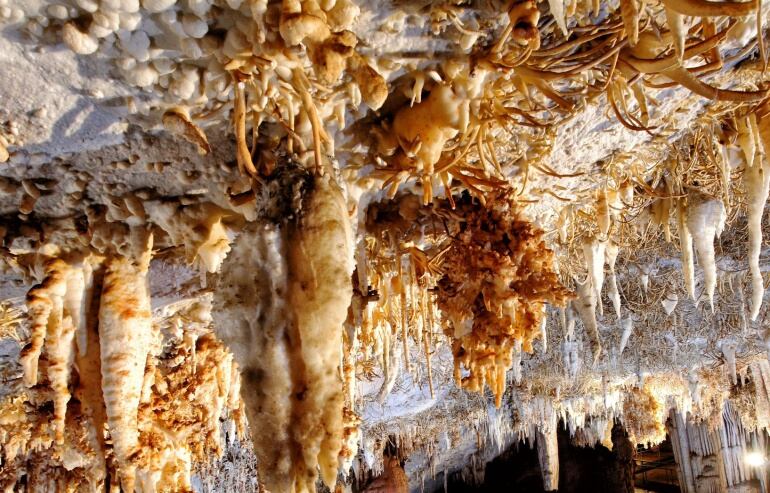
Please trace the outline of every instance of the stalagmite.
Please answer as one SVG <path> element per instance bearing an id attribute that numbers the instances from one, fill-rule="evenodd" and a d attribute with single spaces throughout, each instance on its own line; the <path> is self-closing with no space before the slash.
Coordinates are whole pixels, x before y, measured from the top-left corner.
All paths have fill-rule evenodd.
<path id="1" fill-rule="evenodd" d="M 740 417 L 733 406 L 730 401 L 726 401 L 721 414 L 721 421 L 719 429 L 720 439 L 720 449 L 719 453 L 723 463 L 727 486 L 730 487 L 736 485 L 751 478 L 745 459 L 746 448 L 745 433 Z"/>
<path id="2" fill-rule="evenodd" d="M 148 354 L 153 341 L 153 333 L 149 287 L 147 276 L 152 248 L 152 236 L 138 228 L 133 230 L 131 240 L 133 251 L 132 257 L 110 256 L 105 263 L 105 271 L 99 313 L 99 331 L 101 350 L 102 387 L 108 426 L 115 453 L 122 489 L 130 493 L 134 491 L 136 468 L 134 461 L 139 447 L 139 435 L 137 417 Z"/>
<path id="3" fill-rule="evenodd" d="M 697 253 L 699 263 L 704 272 L 705 284 L 705 289 L 712 311 L 714 310 L 713 298 L 716 285 L 716 263 L 714 249 L 714 242 L 721 234 L 724 227 L 726 218 L 724 205 L 719 199 L 700 197 L 691 197 L 687 212 L 687 227 L 692 236 Z"/>
<path id="4" fill-rule="evenodd" d="M 550 424 L 537 432 L 537 448 L 538 456 L 543 483 L 543 487 L 544 491 L 554 491 L 558 490 L 559 484 L 559 463 L 557 433 L 557 424 L 555 419 Z"/>
<path id="5" fill-rule="evenodd" d="M 695 483 L 690 459 L 691 455 L 689 439 L 687 434 L 686 423 L 679 412 L 672 410 L 671 415 L 669 431 L 671 438 L 674 455 L 676 461 L 679 466 L 677 472 L 679 476 L 679 483 L 684 493 L 696 493 Z"/>

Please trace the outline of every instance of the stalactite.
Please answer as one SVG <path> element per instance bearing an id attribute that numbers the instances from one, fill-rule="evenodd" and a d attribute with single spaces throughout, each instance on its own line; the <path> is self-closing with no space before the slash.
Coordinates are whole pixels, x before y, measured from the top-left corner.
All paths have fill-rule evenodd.
<path id="1" fill-rule="evenodd" d="M 0 124 L 0 183 L 2 288 L 40 274 L 27 296 L 28 324 L 9 338 L 21 349 L 21 383 L 10 377 L 0 397 L 0 487 L 9 490 L 189 491 L 199 463 L 222 452 L 219 429 L 225 419 L 240 428 L 246 412 L 260 467 L 260 490 L 282 493 L 314 492 L 318 479 L 335 489 L 340 469 L 347 473 L 363 439 L 359 472 L 399 475 L 398 491 L 409 489 L 403 459 L 418 447 L 431 468 L 451 472 L 443 458 L 464 455 L 467 477 L 482 480 L 486 446 L 536 438 L 545 489 L 558 487 L 556 416 L 563 417 L 576 444 L 607 443 L 611 422 L 624 419 L 638 441 L 661 441 L 661 416 L 673 408 L 671 432 L 687 492 L 712 491 L 751 478 L 740 458 L 755 427 L 770 426 L 770 366 L 755 355 L 770 348 L 770 327 L 759 342 L 746 320 L 743 291 L 721 297 L 724 313 L 713 314 L 717 267 L 740 271 L 742 207 L 747 204 L 752 320 L 757 320 L 764 292 L 761 266 L 762 218 L 770 187 L 768 93 L 750 62 L 754 43 L 765 63 L 762 2 L 667 0 L 660 2 L 577 0 L 540 2 L 461 2 L 357 2 L 353 0 L 71 0 L 40 0 L 30 9 L 3 0 L 0 15 L 39 49 L 14 48 L 9 70 L 25 81 L 27 65 L 54 74 L 48 63 L 75 62 L 70 58 L 39 56 L 61 40 L 77 55 L 101 54 L 142 94 L 110 86 L 126 99 L 134 127 L 118 135 L 63 131 L 59 104 L 24 109 L 25 98 L 12 93 Z M 670 221 L 675 206 L 685 290 L 695 300 L 695 246 L 712 315 L 690 306 L 671 285 Z M 206 301 L 212 295 L 219 341 L 210 331 L 207 306 L 153 318 L 152 306 L 179 294 Z M 757 90 L 717 89 L 698 78 L 725 65 L 723 76 Z M 548 307 L 571 303 L 561 314 L 563 334 L 548 327 Z M 603 318 L 602 294 L 606 265 L 614 317 Z M 158 299 L 150 300 L 150 260 L 161 274 Z M 87 87 L 61 97 L 64 105 L 101 90 Z M 376 27 L 384 20 L 375 44 L 357 39 Z M 234 147 L 217 135 L 231 119 Z M 724 482 L 705 475 L 716 459 Z M 742 176 L 745 194 L 738 194 L 730 173 Z M 58 143 L 69 155 L 55 156 L 44 149 Z M 382 453 L 392 434 L 397 458 Z M 618 121 L 593 122 L 610 108 Z M 561 283 L 576 276 L 577 297 Z M 375 409 L 383 419 L 361 431 Z M 542 351 L 524 358 L 539 335 Z M 712 100 L 693 105 L 686 91 Z M 201 271 L 190 279 L 180 259 Z M 602 359 L 602 342 L 619 345 Z M 728 220 L 731 234 L 714 246 Z M 741 337 L 733 308 L 740 303 Z M 574 332 L 576 311 L 585 330 Z M 46 137 L 44 123 L 58 122 Z"/>
<path id="2" fill-rule="evenodd" d="M 593 363 L 596 364 L 601 354 L 602 350 L 595 313 L 596 309 L 597 299 L 591 281 L 587 279 L 582 283 L 576 280 L 578 299 L 573 303 L 583 323 L 588 340 L 589 340 Z"/>
<path id="3" fill-rule="evenodd" d="M 662 442 L 665 438 L 664 423 L 668 404 L 657 395 L 652 385 L 646 385 L 639 387 L 635 387 L 627 391 L 623 399 L 621 419 L 624 427 L 627 431 L 632 442 L 636 444 L 656 444 Z"/>
<path id="4" fill-rule="evenodd" d="M 770 190 L 770 162 L 762 156 L 752 166 L 753 156 L 747 162 L 743 175 L 744 188 L 748 199 L 748 221 L 749 235 L 748 258 L 752 286 L 751 309 L 750 316 L 752 321 L 756 320 L 761 306 L 764 292 L 764 286 L 759 264 L 759 260 L 762 242 L 762 217 L 764 209 Z"/>
<path id="5" fill-rule="evenodd" d="M 688 388 L 690 393 L 690 397 L 692 400 L 694 405 L 699 405 L 701 400 L 701 391 L 700 384 L 697 373 L 692 370 L 688 375 Z"/>
<path id="6" fill-rule="evenodd" d="M 24 381 L 27 386 L 35 386 L 38 381 L 38 363 L 45 339 L 48 330 L 59 332 L 62 316 L 62 299 L 66 292 L 66 279 L 68 267 L 64 262 L 58 259 L 50 259 L 45 262 L 44 269 L 44 278 L 41 284 L 31 289 L 27 295 L 27 305 L 31 328 L 30 344 L 25 348 L 21 356 L 21 363 L 24 369 Z"/>
<path id="7" fill-rule="evenodd" d="M 745 162 L 748 168 L 754 167 L 756 155 L 757 155 L 757 145 L 760 143 L 755 140 L 755 132 L 752 131 L 752 127 L 756 125 L 756 115 L 750 114 L 745 117 L 736 119 L 737 141 L 744 155 Z M 749 121 L 754 118 L 754 125 Z"/>
<path id="8" fill-rule="evenodd" d="M 432 305 L 429 305 L 427 290 L 421 289 L 422 303 L 422 318 L 425 324 L 422 332 L 423 344 L 423 349 L 426 361 L 427 375 L 430 393 L 432 398 L 435 398 L 435 393 L 433 381 L 433 376 L 431 358 L 431 337 L 433 326 L 433 322 L 431 314 L 432 309 Z"/>
<path id="9" fill-rule="evenodd" d="M 760 359 L 750 364 L 750 370 L 755 392 L 754 398 L 756 422 L 758 430 L 766 429 L 770 429 L 770 362 L 765 359 Z"/>
<path id="10" fill-rule="evenodd" d="M 165 231 L 170 237 L 174 244 L 181 245 L 185 247 L 185 256 L 190 264 L 197 262 L 202 271 L 212 273 L 217 272 L 229 251 L 233 234 L 226 225 L 224 221 L 234 214 L 210 203 L 206 203 L 184 206 L 175 201 L 149 201 L 144 203 L 143 207 L 148 219 Z"/>
<path id="11" fill-rule="evenodd" d="M 607 291 L 613 305 L 617 319 L 621 320 L 621 301 L 617 283 L 617 278 L 615 270 L 615 266 L 620 247 L 614 243 L 610 242 L 607 246 L 605 252 L 605 260 L 609 270 L 608 288 Z"/>
<path id="12" fill-rule="evenodd" d="M 407 292 L 408 286 L 403 266 L 404 262 L 404 257 L 399 255 L 396 260 L 398 266 L 397 283 L 399 295 L 400 316 L 399 325 L 401 329 L 401 334 L 404 364 L 405 370 L 408 374 L 411 370 L 408 340 L 409 325 L 408 306 Z"/>
<path id="13" fill-rule="evenodd" d="M 588 277 L 594 297 L 597 301 L 601 299 L 601 293 L 604 282 L 604 270 L 606 241 L 600 241 L 595 238 L 590 238 L 585 240 L 582 246 L 585 261 L 588 272 Z M 602 303 L 598 302 L 597 303 L 600 316 L 603 312 Z"/>
<path id="14" fill-rule="evenodd" d="M 729 378 L 732 385 L 737 385 L 736 357 L 737 343 L 734 339 L 726 339 L 721 341 L 720 348 L 726 361 L 726 367 L 728 371 Z"/>
<path id="15" fill-rule="evenodd" d="M 208 309 L 195 309 L 200 325 L 188 324 L 191 331 L 160 344 L 161 335 L 152 319 L 148 275 L 153 236 L 141 225 L 129 230 L 117 231 L 114 238 L 123 248 L 106 251 L 101 255 L 45 247 L 43 276 L 53 279 L 60 275 L 56 291 L 33 287 L 28 298 L 36 301 L 42 294 L 51 302 L 45 325 L 45 342 L 41 355 L 41 379 L 20 398 L 29 411 L 20 416 L 10 416 L 5 402 L 0 402 L 0 412 L 8 424 L 20 430 L 29 426 L 39 438 L 22 433 L 13 455 L 6 454 L 0 481 L 6 488 L 18 487 L 25 474 L 28 491 L 47 491 L 63 489 L 98 491 L 108 479 L 114 488 L 147 493 L 189 489 L 193 463 L 220 454 L 220 420 L 227 417 L 239 422 L 238 376 L 231 357 L 206 328 Z M 163 347 L 181 351 L 172 358 L 158 360 Z M 39 323 L 33 318 L 42 315 L 32 310 L 32 327 Z M 31 343 L 25 353 L 29 359 L 34 353 Z M 173 438 L 163 430 L 174 429 Z M 9 443 L 0 436 L 0 443 Z"/>
<path id="16" fill-rule="evenodd" d="M 458 385 L 480 393 L 486 385 L 492 389 L 499 407 L 505 388 L 505 375 L 512 362 L 512 347 L 520 339 L 524 351 L 531 352 L 533 339 L 538 336 L 543 304 L 550 303 L 558 306 L 565 303 L 570 294 L 560 283 L 552 262 L 553 252 L 545 246 L 543 231 L 519 213 L 519 207 L 505 192 L 496 192 L 495 196 L 481 203 L 466 195 L 457 201 L 455 215 L 464 219 L 448 225 L 452 240 L 443 256 L 443 274 L 437 284 L 437 305 L 449 322 L 444 328 L 445 335 L 451 337 L 455 364 L 455 378 Z M 463 376 L 463 368 L 469 372 Z"/>
<path id="17" fill-rule="evenodd" d="M 130 493 L 135 490 L 136 470 L 135 456 L 139 450 L 139 434 L 137 418 L 146 365 L 153 337 L 153 333 L 149 287 L 147 276 L 152 248 L 152 236 L 137 228 L 132 233 L 131 241 L 135 252 L 132 257 L 114 256 L 106 258 L 103 286 L 99 311 L 99 329 L 101 356 L 102 384 L 108 428 L 114 448 L 122 488 Z"/>
<path id="18" fill-rule="evenodd" d="M 695 284 L 694 276 L 693 245 L 692 236 L 688 227 L 687 220 L 687 212 L 684 198 L 677 201 L 677 222 L 679 237 L 680 249 L 682 257 L 682 267 L 686 290 L 691 300 L 695 300 L 694 286 Z"/>
<path id="19" fill-rule="evenodd" d="M 667 293 L 661 301 L 661 303 L 665 311 L 667 316 L 671 316 L 678 303 L 678 296 L 675 292 Z"/>
<path id="20" fill-rule="evenodd" d="M 579 346 L 577 341 L 564 340 L 563 345 L 563 364 L 566 371 L 566 375 L 570 382 L 574 382 L 581 368 L 581 362 Z"/>
<path id="21" fill-rule="evenodd" d="M 359 414 L 356 412 L 357 390 L 356 380 L 357 356 L 360 350 L 360 343 L 357 328 L 347 322 L 344 334 L 342 356 L 342 367 L 344 402 L 343 413 L 343 422 L 344 430 L 342 447 L 339 454 L 340 470 L 343 474 L 347 474 L 358 451 L 358 443 L 360 439 L 360 430 L 359 426 L 361 421 Z M 352 306 L 351 311 L 358 307 Z"/>
<path id="22" fill-rule="evenodd" d="M 386 321 L 380 328 L 379 333 L 383 339 L 382 365 L 384 376 L 383 382 L 377 395 L 378 402 L 384 403 L 394 386 L 401 371 L 401 366 L 403 359 L 397 350 L 398 338 L 393 335 L 390 324 Z"/>
<path id="23" fill-rule="evenodd" d="M 314 482 L 316 463 L 320 467 L 322 479 L 331 487 L 335 483 L 342 435 L 342 414 L 343 398 L 338 376 L 335 370 L 339 363 L 342 344 L 342 327 L 346 318 L 352 295 L 351 277 L 353 270 L 353 253 L 352 236 L 345 201 L 337 185 L 329 177 L 316 179 L 310 196 L 305 199 L 303 217 L 288 231 L 289 245 L 287 260 L 289 277 L 288 301 L 295 311 L 297 339 L 292 343 L 300 347 L 306 391 L 297 409 L 299 421 L 293 432 L 297 434 L 296 438 L 302 445 L 306 472 L 296 471 L 299 491 L 312 490 Z"/>
<path id="24" fill-rule="evenodd" d="M 609 232 L 611 218 L 609 201 L 608 200 L 608 192 L 606 188 L 603 188 L 598 191 L 596 204 L 597 224 L 599 228 L 599 232 L 602 238 L 606 238 Z"/>
<path id="25" fill-rule="evenodd" d="M 322 479 L 332 487 L 336 480 L 345 425 L 343 413 L 344 395 L 338 368 L 340 364 L 344 324 L 352 298 L 353 246 L 347 211 L 341 192 L 330 176 L 312 180 L 295 218 L 285 228 L 269 224 L 254 226 L 235 241 L 232 251 L 223 265 L 223 277 L 226 283 L 218 289 L 215 298 L 218 309 L 213 312 L 221 335 L 231 348 L 244 372 L 242 389 L 263 480 L 268 489 L 275 492 L 313 490 L 319 466 Z"/>
<path id="26" fill-rule="evenodd" d="M 521 341 L 515 341 L 513 346 L 512 353 L 512 357 L 511 370 L 514 383 L 517 385 L 521 384 L 522 380 L 522 369 L 521 365 L 522 361 L 522 345 Z"/>
<path id="27" fill-rule="evenodd" d="M 714 292 L 716 285 L 716 263 L 714 251 L 714 240 L 721 235 L 726 219 L 724 204 L 719 200 L 702 197 L 696 197 L 689 200 L 687 214 L 687 226 L 693 240 L 698 257 L 699 264 L 704 271 L 705 289 L 712 311 L 714 310 L 713 299 Z"/>
<path id="28" fill-rule="evenodd" d="M 24 369 L 24 381 L 30 387 L 38 384 L 38 366 L 41 352 L 45 353 L 47 362 L 46 375 L 53 393 L 54 409 L 54 430 L 56 443 L 62 445 L 64 441 L 64 430 L 67 405 L 70 399 L 69 383 L 71 370 L 75 355 L 74 335 L 80 323 L 81 304 L 79 298 L 83 296 L 84 281 L 82 268 L 74 267 L 63 260 L 56 258 L 44 259 L 43 271 L 44 278 L 41 284 L 31 289 L 27 296 L 28 313 L 31 320 L 31 341 L 21 355 L 21 362 Z"/>
<path id="29" fill-rule="evenodd" d="M 643 293 L 646 297 L 648 290 L 649 286 L 650 270 L 650 266 L 645 265 L 641 267 L 640 281 L 642 286 Z"/>

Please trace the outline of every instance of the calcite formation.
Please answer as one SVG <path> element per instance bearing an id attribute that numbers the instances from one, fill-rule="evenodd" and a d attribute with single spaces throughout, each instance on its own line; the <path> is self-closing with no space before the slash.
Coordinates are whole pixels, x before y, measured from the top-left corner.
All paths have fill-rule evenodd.
<path id="1" fill-rule="evenodd" d="M 41 0 L 0 2 L 3 107 L 0 114 L 0 483 L 7 491 L 206 491 L 216 480 L 216 464 L 246 461 L 231 468 L 253 476 L 217 486 L 289 493 L 350 487 L 368 491 L 434 489 L 456 471 L 482 482 L 485 463 L 518 440 L 536 444 L 545 490 L 559 488 L 558 427 L 578 446 L 610 445 L 615 423 L 633 444 L 656 445 L 670 435 L 683 491 L 720 491 L 765 478 L 741 459 L 748 451 L 765 452 L 770 418 L 764 212 L 770 188 L 766 7 L 760 2 L 683 0 L 584 2 L 575 0 L 374 2 L 365 0 Z"/>

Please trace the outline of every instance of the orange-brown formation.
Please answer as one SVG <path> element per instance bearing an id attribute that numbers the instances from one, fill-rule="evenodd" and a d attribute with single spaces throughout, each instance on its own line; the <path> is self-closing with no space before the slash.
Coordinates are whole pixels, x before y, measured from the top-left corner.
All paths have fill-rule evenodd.
<path id="1" fill-rule="evenodd" d="M 444 326 L 444 331 L 452 340 L 452 348 L 455 359 L 455 378 L 463 387 L 480 392 L 485 384 L 491 387 L 499 407 L 505 387 L 505 372 L 511 367 L 513 346 L 516 341 L 521 341 L 524 350 L 531 351 L 532 341 L 538 334 L 546 303 L 562 305 L 570 298 L 570 292 L 561 285 L 553 266 L 553 252 L 546 247 L 543 231 L 521 216 L 515 202 L 499 193 L 484 206 L 466 197 L 458 202 L 454 220 L 447 226 L 452 240 L 443 265 L 444 276 L 438 282 L 437 304 L 450 323 Z M 470 373 L 463 377 L 463 368 Z"/>
<path id="2" fill-rule="evenodd" d="M 9 492 L 26 484 L 26 491 L 100 491 L 108 483 L 127 492 L 189 491 L 193 464 L 206 463 L 222 453 L 221 422 L 231 417 L 240 431 L 244 428 L 240 389 L 240 375 L 231 353 L 213 336 L 197 304 L 176 319 L 190 321 L 187 334 L 162 338 L 151 315 L 147 273 L 151 250 L 146 234 L 139 234 L 144 240 L 135 256 L 110 255 L 105 259 L 72 264 L 62 260 L 44 260 L 46 280 L 58 272 L 62 283 L 44 282 L 32 289 L 27 302 L 46 298 L 52 308 L 42 315 L 31 309 L 30 324 L 33 333 L 20 364 L 26 378 L 0 400 L 0 487 Z M 42 351 L 33 352 L 42 322 L 45 340 Z M 68 342 L 56 335 L 64 329 L 69 333 Z M 78 335 L 76 348 L 74 331 L 84 332 Z"/>
<path id="3" fill-rule="evenodd" d="M 138 462 L 145 465 L 145 470 L 138 478 L 154 482 L 142 491 L 191 491 L 190 478 L 193 464 L 207 464 L 212 454 L 219 456 L 223 453 L 220 421 L 228 416 L 236 422 L 239 433 L 243 433 L 245 423 L 240 395 L 240 374 L 231 354 L 213 334 L 207 333 L 191 344 L 178 346 L 154 365 L 147 368 L 146 380 L 153 382 L 150 398 L 140 406 L 138 416 L 140 425 Z"/>
<path id="4" fill-rule="evenodd" d="M 648 387 L 632 387 L 625 392 L 623 403 L 623 412 L 622 419 L 624 427 L 627 431 L 633 444 L 660 443 L 665 437 L 666 431 L 664 426 L 665 414 L 664 404 L 658 401 Z"/>

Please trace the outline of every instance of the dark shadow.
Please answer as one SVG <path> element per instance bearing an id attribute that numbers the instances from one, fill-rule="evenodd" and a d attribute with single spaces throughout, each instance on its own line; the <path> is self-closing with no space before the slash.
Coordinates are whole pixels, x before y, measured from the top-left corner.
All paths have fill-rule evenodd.
<path id="1" fill-rule="evenodd" d="M 560 471 L 558 491 L 562 493 L 633 493 L 634 450 L 621 426 L 615 424 L 612 435 L 614 446 L 612 451 L 597 442 L 595 448 L 574 446 L 569 435 L 561 422 L 558 435 Z M 539 493 L 544 492 L 536 448 L 518 442 L 486 465 L 484 484 L 474 485 L 464 482 L 461 473 L 450 474 L 446 490 L 450 493 L 468 493 L 472 492 L 495 493 Z M 436 493 L 443 492 L 443 488 L 439 488 Z"/>

